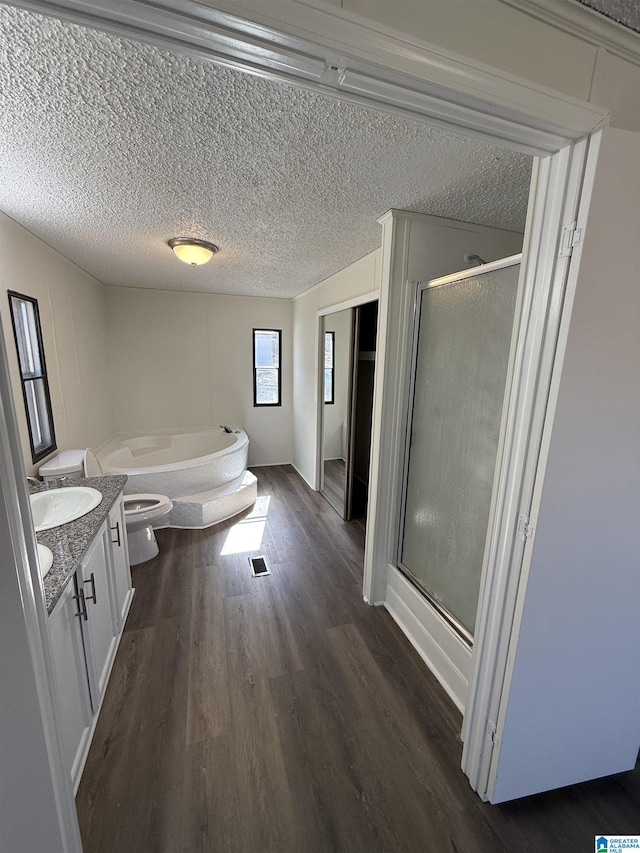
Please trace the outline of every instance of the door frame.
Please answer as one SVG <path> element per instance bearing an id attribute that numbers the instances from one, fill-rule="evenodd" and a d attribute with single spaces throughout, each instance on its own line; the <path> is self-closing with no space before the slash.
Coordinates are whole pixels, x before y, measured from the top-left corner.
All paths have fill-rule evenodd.
<path id="1" fill-rule="evenodd" d="M 580 237 L 585 228 L 602 135 L 599 131 L 540 165 L 540 180 L 547 185 L 547 201 L 559 205 L 555 216 L 561 225 L 557 243 L 552 243 L 551 217 L 532 216 L 530 261 L 527 276 L 536 276 L 531 267 L 534 253 L 539 264 L 549 267 L 550 276 L 546 322 L 534 302 L 543 295 L 530 286 L 524 293 L 533 303 L 527 308 L 531 329 L 522 331 L 516 357 L 516 375 L 521 377 L 521 385 L 514 381 L 498 485 L 493 529 L 488 548 L 485 580 L 479 604 L 478 621 L 482 629 L 469 687 L 468 706 L 463 722 L 462 737 L 463 743 L 462 768 L 482 800 L 490 799 L 495 785 L 508 691 L 511 680 L 532 552 L 532 544 L 548 452 L 582 246 Z M 565 193 L 562 203 L 550 187 L 563 176 Z"/>
<path id="2" fill-rule="evenodd" d="M 323 403 L 324 393 L 324 349 L 323 322 L 325 317 L 338 312 L 379 300 L 379 291 L 375 290 L 327 307 L 320 309 L 316 311 L 316 361 L 315 366 L 316 386 L 316 467 L 314 489 L 318 491 L 322 491 L 324 477 L 323 470 L 323 423 L 324 407 Z"/>
<path id="3" fill-rule="evenodd" d="M 476 790 L 486 790 L 487 697 L 499 692 L 505 676 L 509 634 L 514 620 L 523 549 L 517 535 L 517 517 L 531 507 L 535 469 L 538 459 L 572 252 L 562 254 L 577 219 L 583 221 L 589 204 L 580 205 L 587 153 L 594 162 L 598 150 L 588 139 L 607 123 L 609 112 L 368 22 L 362 23 L 333 7 L 278 0 L 216 0 L 206 4 L 183 0 L 159 0 L 154 6 L 134 0 L 59 0 L 55 5 L 42 0 L 13 0 L 24 8 L 205 58 L 218 64 L 307 88 L 523 151 L 536 157 L 524 248 L 526 325 L 516 357 L 517 392 L 510 407 L 498 495 L 501 512 L 492 535 L 490 570 L 483 600 L 469 704 L 465 716 L 463 766 Z M 60 752 L 45 663 L 50 656 L 48 635 L 31 577 L 37 570 L 32 524 L 29 516 L 24 483 L 18 483 L 23 469 L 15 417 L 9 417 L 0 437 L 2 452 L 14 461 L 13 488 L 7 490 L 6 520 L 20 536 L 1 551 L 16 567 L 35 678 L 42 700 L 38 711 L 52 736 L 46 746 L 58 802 L 58 816 L 67 851 L 79 849 L 69 785 L 61 781 Z M 387 334 L 389 295 L 383 283 L 379 304 L 378 365 L 375 384 L 370 513 L 377 523 L 366 541 L 364 599 L 375 603 L 383 590 L 390 551 L 384 487 L 390 471 L 380 464 L 381 454 L 388 452 L 389 426 L 393 421 L 393 387 L 383 400 L 384 374 L 395 343 Z M 12 411 L 13 402 L 7 366 L 0 365 L 0 408 Z M 383 269 L 385 256 L 392 248 L 383 245 Z"/>
<path id="4" fill-rule="evenodd" d="M 0 537 L 0 564 L 3 568 L 2 595 L 12 602 L 20 636 L 16 636 L 16 625 L 10 626 L 7 619 L 0 620 L 0 642 L 17 655 L 21 665 L 9 668 L 3 675 L 4 688 L 24 698 L 30 696 L 31 684 L 35 691 L 33 706 L 23 708 L 25 725 L 19 733 L 25 738 L 28 731 L 35 742 L 44 741 L 43 753 L 38 754 L 36 762 L 32 744 L 23 751 L 28 760 L 32 787 L 47 795 L 51 792 L 52 803 L 46 802 L 46 814 L 57 813 L 57 826 L 46 825 L 46 843 L 53 849 L 82 853 L 82 844 L 77 820 L 71 776 L 65 767 L 65 753 L 56 710 L 57 692 L 43 586 L 36 549 L 36 537 L 30 511 L 29 496 L 3 330 L 0 324 L 0 529 L 9 533 Z M 32 801 L 24 804 L 23 820 L 39 810 L 40 802 Z M 25 631 L 26 641 L 22 640 L 22 627 Z M 12 563 L 16 573 L 10 577 Z M 6 765 L 0 772 L 7 772 Z"/>

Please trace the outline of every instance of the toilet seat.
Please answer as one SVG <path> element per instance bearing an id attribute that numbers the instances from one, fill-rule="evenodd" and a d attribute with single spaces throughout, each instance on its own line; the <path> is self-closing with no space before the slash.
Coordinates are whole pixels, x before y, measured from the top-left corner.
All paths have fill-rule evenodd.
<path id="1" fill-rule="evenodd" d="M 103 476 L 104 472 L 101 464 L 95 452 L 91 448 L 87 448 L 84 452 L 83 462 L 84 476 L 89 477 Z"/>
<path id="2" fill-rule="evenodd" d="M 171 510 L 172 506 L 172 502 L 166 495 L 147 493 L 143 494 L 124 494 L 124 509 L 125 519 L 128 529 L 130 525 L 146 525 L 156 520 Z"/>
<path id="3" fill-rule="evenodd" d="M 124 514 L 127 533 L 130 562 L 132 566 L 148 561 L 160 552 L 152 525 L 174 508 L 169 496 L 158 494 L 146 493 L 144 494 L 124 494 Z"/>

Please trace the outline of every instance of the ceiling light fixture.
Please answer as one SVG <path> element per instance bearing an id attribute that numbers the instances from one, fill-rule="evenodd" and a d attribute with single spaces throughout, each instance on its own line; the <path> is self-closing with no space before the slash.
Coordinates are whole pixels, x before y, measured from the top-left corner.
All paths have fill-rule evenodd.
<path id="1" fill-rule="evenodd" d="M 218 252 L 218 247 L 209 242 L 197 239 L 180 237 L 168 240 L 168 244 L 173 250 L 179 259 L 185 263 L 195 266 L 207 263 L 214 254 Z"/>

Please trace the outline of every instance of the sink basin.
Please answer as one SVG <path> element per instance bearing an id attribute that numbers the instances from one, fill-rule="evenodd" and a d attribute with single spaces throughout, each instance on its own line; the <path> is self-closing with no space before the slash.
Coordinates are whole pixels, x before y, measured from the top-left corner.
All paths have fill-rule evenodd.
<path id="1" fill-rule="evenodd" d="M 99 505 L 102 499 L 102 494 L 94 488 L 77 486 L 79 487 L 58 488 L 30 495 L 32 515 L 36 532 L 50 529 L 67 523 L 83 516 Z"/>
<path id="2" fill-rule="evenodd" d="M 41 577 L 44 578 L 52 566 L 53 560 L 53 554 L 49 548 L 37 542 L 37 553 L 40 572 Z"/>

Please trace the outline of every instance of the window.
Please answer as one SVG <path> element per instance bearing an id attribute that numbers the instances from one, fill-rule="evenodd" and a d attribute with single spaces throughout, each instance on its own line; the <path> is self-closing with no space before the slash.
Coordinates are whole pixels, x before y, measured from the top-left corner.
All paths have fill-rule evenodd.
<path id="1" fill-rule="evenodd" d="M 46 368 L 37 300 L 14 292 L 8 291 L 9 300 L 27 418 L 33 463 L 37 462 L 56 448 L 53 419 Z"/>
<path id="2" fill-rule="evenodd" d="M 334 404 L 335 388 L 334 363 L 335 337 L 335 332 L 327 330 L 324 334 L 324 404 Z"/>
<path id="3" fill-rule="evenodd" d="M 254 406 L 281 406 L 281 330 L 253 329 L 254 375 Z"/>

